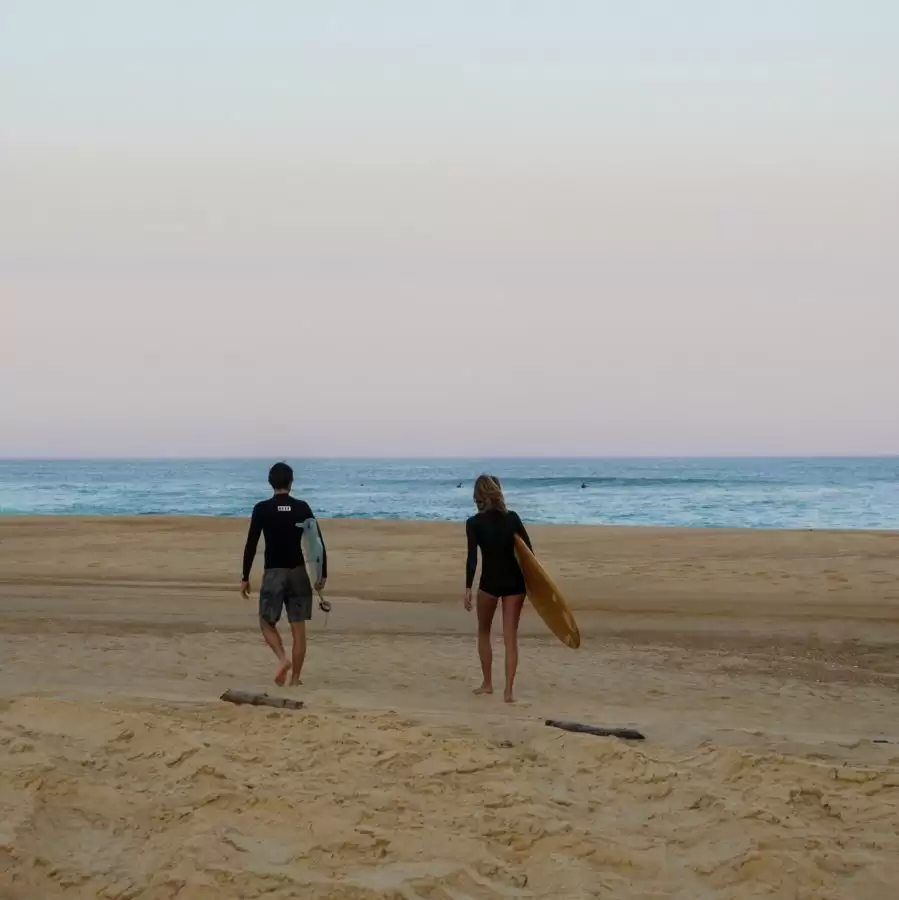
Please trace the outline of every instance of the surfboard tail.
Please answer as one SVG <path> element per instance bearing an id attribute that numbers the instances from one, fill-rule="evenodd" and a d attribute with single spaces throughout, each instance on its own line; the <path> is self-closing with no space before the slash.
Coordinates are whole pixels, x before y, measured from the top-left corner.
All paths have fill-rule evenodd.
<path id="1" fill-rule="evenodd" d="M 579 629 L 569 606 L 551 578 L 520 536 L 515 535 L 516 556 L 525 579 L 527 593 L 532 606 L 553 634 L 564 644 L 573 649 L 580 647 L 581 639 Z"/>

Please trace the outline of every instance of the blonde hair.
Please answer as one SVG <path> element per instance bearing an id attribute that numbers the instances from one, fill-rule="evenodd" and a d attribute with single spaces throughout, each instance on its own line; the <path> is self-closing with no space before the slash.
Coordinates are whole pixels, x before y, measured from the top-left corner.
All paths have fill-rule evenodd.
<path id="1" fill-rule="evenodd" d="M 490 510 L 495 510 L 503 513 L 507 512 L 505 499 L 499 479 L 494 476 L 483 474 L 475 481 L 473 499 L 479 512 L 484 512 Z"/>

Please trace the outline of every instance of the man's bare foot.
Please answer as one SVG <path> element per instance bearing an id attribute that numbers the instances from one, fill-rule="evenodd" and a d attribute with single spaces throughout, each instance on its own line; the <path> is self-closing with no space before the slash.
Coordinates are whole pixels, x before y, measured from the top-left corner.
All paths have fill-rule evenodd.
<path id="1" fill-rule="evenodd" d="M 294 687 L 301 686 L 303 683 L 301 679 L 297 677 L 290 679 L 289 686 Z"/>
<path id="2" fill-rule="evenodd" d="M 478 695 L 489 695 L 493 693 L 493 689 L 491 685 L 482 684 L 480 687 L 473 690 L 473 694 Z"/>
<path id="3" fill-rule="evenodd" d="M 291 663 L 287 660 L 283 660 L 278 669 L 274 681 L 279 687 L 284 686 L 289 672 L 291 668 Z"/>
<path id="4" fill-rule="evenodd" d="M 511 704 L 515 702 L 514 700 L 513 693 L 511 689 L 506 689 L 504 692 L 504 701 Z"/>

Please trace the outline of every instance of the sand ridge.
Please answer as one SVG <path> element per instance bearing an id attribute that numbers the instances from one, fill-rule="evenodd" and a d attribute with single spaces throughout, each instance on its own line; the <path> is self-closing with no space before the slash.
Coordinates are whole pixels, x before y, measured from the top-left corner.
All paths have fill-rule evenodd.
<path id="1" fill-rule="evenodd" d="M 899 532 L 787 532 L 574 526 L 531 526 L 539 558 L 554 573 L 574 609 L 648 613 L 713 612 L 715 616 L 744 616 L 749 603 L 755 615 L 816 618 L 829 615 L 899 621 Z M 0 548 L 13 565 L 0 572 L 0 584 L 24 589 L 79 587 L 94 583 L 120 588 L 152 586 L 158 590 L 229 591 L 238 577 L 247 521 L 227 518 L 177 518 L 148 516 L 132 518 L 0 518 Z M 324 520 L 322 526 L 331 558 L 330 591 L 339 596 L 424 603 L 458 601 L 464 572 L 465 538 L 462 523 Z"/>
<path id="2" fill-rule="evenodd" d="M 849 766 L 773 753 L 758 754 L 704 743 L 687 756 L 610 741 L 592 741 L 521 724 L 512 737 L 492 740 L 457 725 L 425 724 L 392 711 L 359 713 L 328 706 L 301 714 L 171 706 L 91 705 L 29 697 L 6 708 L 0 733 L 5 775 L 0 851 L 18 877 L 4 879 L 12 897 L 291 897 L 299 889 L 309 897 L 647 897 L 887 897 L 893 885 L 899 838 L 896 803 L 899 765 Z"/>

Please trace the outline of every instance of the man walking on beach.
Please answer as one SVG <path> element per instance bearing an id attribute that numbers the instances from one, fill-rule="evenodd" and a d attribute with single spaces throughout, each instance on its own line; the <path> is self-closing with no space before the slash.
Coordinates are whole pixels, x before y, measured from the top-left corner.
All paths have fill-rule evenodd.
<path id="1" fill-rule="evenodd" d="M 271 467 L 268 480 L 274 492 L 271 498 L 257 504 L 253 510 L 243 558 L 241 594 L 244 599 L 249 599 L 251 589 L 249 579 L 260 536 L 265 537 L 264 572 L 259 598 L 259 617 L 262 634 L 279 661 L 274 683 L 282 687 L 291 671 L 290 686 L 301 685 L 300 677 L 306 653 L 306 623 L 312 616 L 312 586 L 306 571 L 301 542 L 304 523 L 315 516 L 308 504 L 290 496 L 293 480 L 293 469 L 282 461 Z M 276 626 L 285 605 L 293 639 L 291 660 L 287 658 L 281 638 Z M 327 575 L 327 557 L 322 539 L 323 556 L 320 581 L 314 587 L 319 592 L 324 588 Z"/>

